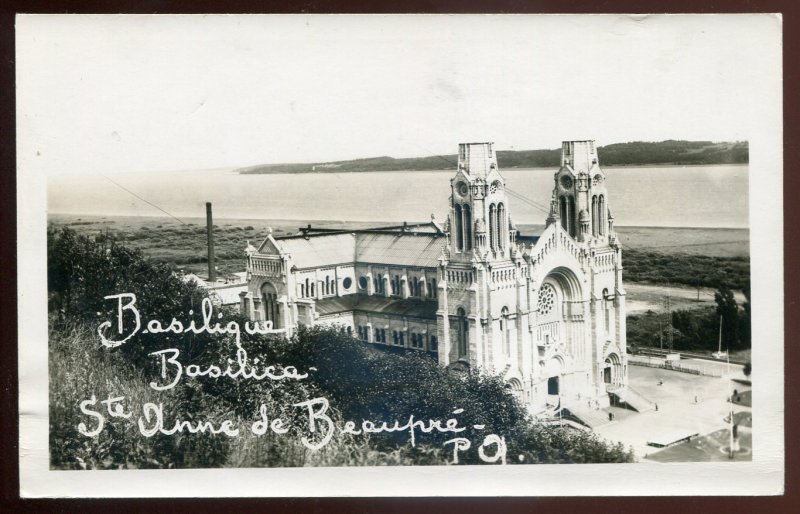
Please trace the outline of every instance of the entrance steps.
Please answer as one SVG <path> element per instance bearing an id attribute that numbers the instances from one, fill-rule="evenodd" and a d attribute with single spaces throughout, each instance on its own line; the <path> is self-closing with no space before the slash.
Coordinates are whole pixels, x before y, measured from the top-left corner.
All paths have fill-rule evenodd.
<path id="1" fill-rule="evenodd" d="M 562 411 L 565 417 L 570 417 L 592 429 L 595 429 L 615 422 L 609 419 L 609 410 L 603 409 L 597 409 L 579 402 L 565 407 Z"/>
<path id="2" fill-rule="evenodd" d="M 537 420 L 537 422 L 542 425 L 547 426 L 553 426 L 568 427 L 579 430 L 587 432 L 591 432 L 591 428 L 586 425 L 565 417 L 560 418 L 556 417 L 548 417 Z"/>
<path id="3" fill-rule="evenodd" d="M 640 393 L 629 386 L 623 386 L 625 387 L 612 388 L 608 388 L 608 392 L 616 404 L 623 404 L 629 408 L 638 412 L 647 412 L 655 409 L 655 404 Z"/>

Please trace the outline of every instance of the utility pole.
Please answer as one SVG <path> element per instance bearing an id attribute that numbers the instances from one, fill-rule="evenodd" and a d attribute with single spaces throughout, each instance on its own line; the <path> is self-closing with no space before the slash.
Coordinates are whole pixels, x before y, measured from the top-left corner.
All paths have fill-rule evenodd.
<path id="1" fill-rule="evenodd" d="M 212 202 L 206 202 L 207 234 L 208 260 L 208 271 L 209 279 L 208 277 L 209 284 L 213 284 L 216 280 L 215 254 L 214 249 L 213 227 L 212 210 Z"/>
<path id="2" fill-rule="evenodd" d="M 673 335 L 672 331 L 671 308 L 671 299 L 668 291 L 666 298 L 665 298 L 664 302 L 664 306 L 666 311 L 668 332 L 667 335 L 667 341 L 668 349 L 670 353 L 673 351 Z M 663 342 L 662 347 L 663 349 Z"/>
<path id="3" fill-rule="evenodd" d="M 730 370 L 730 363 L 728 355 L 728 349 L 726 346 L 726 355 L 728 382 L 728 389 L 730 409 L 729 416 L 729 459 L 734 459 L 735 451 L 734 428 L 734 405 L 733 403 L 734 399 L 732 391 L 732 384 Z"/>

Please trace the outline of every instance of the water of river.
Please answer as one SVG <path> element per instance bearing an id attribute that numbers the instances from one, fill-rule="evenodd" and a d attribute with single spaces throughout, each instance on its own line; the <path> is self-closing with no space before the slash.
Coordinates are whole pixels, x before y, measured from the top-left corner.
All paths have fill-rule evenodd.
<path id="1" fill-rule="evenodd" d="M 116 184 L 101 175 L 52 176 L 48 181 L 48 209 L 49 213 L 118 216 L 164 216 L 153 204 L 175 216 L 202 217 L 205 213 L 205 201 L 213 202 L 215 218 L 368 221 L 426 221 L 433 212 L 439 220 L 445 219 L 452 171 L 332 173 L 241 175 L 227 169 L 219 170 L 116 174 L 110 176 Z M 748 166 L 744 165 L 684 166 L 605 168 L 611 208 L 617 225 L 695 227 L 748 227 Z M 510 198 L 510 213 L 518 224 L 540 224 L 544 222 L 553 184 L 553 169 L 501 169 L 510 190 L 531 200 L 535 205 L 514 197 Z"/>

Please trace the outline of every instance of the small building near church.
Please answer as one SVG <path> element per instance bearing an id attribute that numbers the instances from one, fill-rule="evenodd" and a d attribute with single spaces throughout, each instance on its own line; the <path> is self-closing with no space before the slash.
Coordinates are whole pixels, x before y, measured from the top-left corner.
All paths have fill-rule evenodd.
<path id="1" fill-rule="evenodd" d="M 604 171 L 600 167 L 594 141 L 565 141 L 562 145 L 561 165 L 554 175 L 552 197 L 544 231 L 537 236 L 519 234 L 510 211 L 505 179 L 500 172 L 492 143 L 460 143 L 458 167 L 450 181 L 449 216 L 443 225 L 436 221 L 354 230 L 304 228 L 296 235 L 275 238 L 270 233 L 258 248 L 247 247 L 247 291 L 241 294 L 240 309 L 253 320 L 268 321 L 290 336 L 299 325 L 334 325 L 366 343 L 431 353 L 441 365 L 457 369 L 481 369 L 501 374 L 512 391 L 536 414 L 574 405 L 608 406 L 610 394 L 621 394 L 627 386 L 625 306 L 620 245 L 614 231 Z"/>

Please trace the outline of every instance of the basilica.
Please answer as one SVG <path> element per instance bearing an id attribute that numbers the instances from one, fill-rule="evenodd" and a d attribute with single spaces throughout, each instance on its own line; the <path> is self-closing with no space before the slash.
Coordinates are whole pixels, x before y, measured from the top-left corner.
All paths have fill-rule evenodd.
<path id="1" fill-rule="evenodd" d="M 568 406 L 572 412 L 605 407 L 615 397 L 622 398 L 627 387 L 625 292 L 622 282 L 621 246 L 615 235 L 604 171 L 600 167 L 594 141 L 563 141 L 560 168 L 554 173 L 553 190 L 545 229 L 537 236 L 520 234 L 513 220 L 506 187 L 492 143 L 459 144 L 458 165 L 450 181 L 449 216 L 443 224 L 436 221 L 352 230 L 315 229 L 309 226 L 295 235 L 274 238 L 270 233 L 258 248 L 247 245 L 247 291 L 240 294 L 240 309 L 253 320 L 267 321 L 290 336 L 299 325 L 333 325 L 368 344 L 403 348 L 407 351 L 430 352 L 441 365 L 459 370 L 478 369 L 501 374 L 510 390 L 534 413 L 552 412 Z"/>

